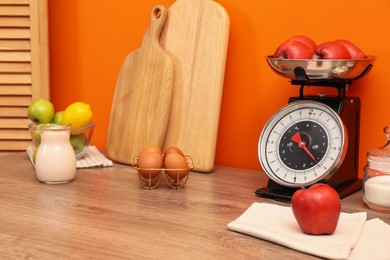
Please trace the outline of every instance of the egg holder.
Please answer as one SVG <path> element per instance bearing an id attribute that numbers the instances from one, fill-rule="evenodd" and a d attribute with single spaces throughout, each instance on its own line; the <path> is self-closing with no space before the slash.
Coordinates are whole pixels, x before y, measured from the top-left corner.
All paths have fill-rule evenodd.
<path id="1" fill-rule="evenodd" d="M 158 187 L 160 183 L 162 175 L 164 175 L 167 183 L 169 187 L 176 189 L 180 189 L 184 187 L 188 180 L 190 169 L 191 171 L 194 167 L 193 159 L 189 156 L 185 156 L 186 161 L 189 168 L 183 169 L 157 168 L 139 168 L 138 166 L 139 160 L 139 156 L 135 156 L 133 159 L 133 166 L 137 171 L 140 182 L 143 187 L 150 190 Z M 184 174 L 186 175 L 182 174 L 183 171 L 188 171 Z"/>

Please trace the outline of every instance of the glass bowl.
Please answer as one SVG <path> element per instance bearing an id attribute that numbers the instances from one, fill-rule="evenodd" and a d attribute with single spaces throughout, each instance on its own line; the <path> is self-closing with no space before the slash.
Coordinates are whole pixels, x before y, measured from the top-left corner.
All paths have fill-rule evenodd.
<path id="1" fill-rule="evenodd" d="M 89 147 L 95 125 L 96 124 L 92 123 L 87 126 L 78 128 L 72 128 L 70 136 L 70 142 L 74 150 L 77 160 L 82 158 L 86 153 Z M 28 125 L 29 130 L 32 140 L 34 147 L 38 147 L 41 141 L 40 131 L 40 127 L 45 124 L 38 125 L 34 123 Z"/>

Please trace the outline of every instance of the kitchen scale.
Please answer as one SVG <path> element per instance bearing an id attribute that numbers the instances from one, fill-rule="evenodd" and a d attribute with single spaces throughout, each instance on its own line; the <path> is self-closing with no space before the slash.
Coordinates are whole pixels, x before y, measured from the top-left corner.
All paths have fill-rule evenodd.
<path id="1" fill-rule="evenodd" d="M 360 97 L 350 97 L 346 95 L 347 89 L 353 82 L 366 75 L 371 69 L 376 57 L 370 56 L 361 60 L 319 60 L 315 59 L 307 60 L 292 60 L 276 58 L 268 55 L 267 61 L 271 68 L 278 74 L 291 80 L 291 84 L 300 86 L 299 96 L 289 98 L 288 104 L 279 109 L 268 121 L 261 132 L 258 145 L 258 155 L 261 166 L 269 178 L 267 186 L 256 190 L 256 194 L 260 196 L 286 202 L 290 201 L 293 193 L 298 189 L 317 183 L 327 183 L 337 191 L 341 198 L 345 197 L 361 189 L 362 181 L 358 177 L 360 107 Z M 337 95 L 331 96 L 320 94 L 315 96 L 304 94 L 305 87 L 329 87 L 337 89 Z"/>

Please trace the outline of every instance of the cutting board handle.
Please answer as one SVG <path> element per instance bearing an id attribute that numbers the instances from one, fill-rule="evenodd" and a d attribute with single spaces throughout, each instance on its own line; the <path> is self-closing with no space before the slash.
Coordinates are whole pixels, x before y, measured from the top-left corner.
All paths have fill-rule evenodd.
<path id="1" fill-rule="evenodd" d="M 161 5 L 157 5 L 152 9 L 151 16 L 151 20 L 149 32 L 147 32 L 151 34 L 150 40 L 150 43 L 155 44 L 159 44 L 160 38 L 161 33 L 165 25 L 168 16 L 168 12 L 165 6 Z M 143 44 L 147 44 L 147 40 L 144 40 L 149 37 L 146 37 L 145 35 Z"/>

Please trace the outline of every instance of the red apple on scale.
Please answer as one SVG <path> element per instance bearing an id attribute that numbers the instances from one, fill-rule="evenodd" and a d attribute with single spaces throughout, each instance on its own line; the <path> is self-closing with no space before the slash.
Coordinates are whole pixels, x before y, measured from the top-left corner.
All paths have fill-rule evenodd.
<path id="1" fill-rule="evenodd" d="M 292 41 L 298 41 L 303 43 L 307 45 L 314 51 L 316 49 L 317 45 L 312 39 L 304 35 L 296 35 L 291 37 L 285 42 Z"/>
<path id="2" fill-rule="evenodd" d="M 313 55 L 312 56 L 313 59 L 351 59 L 351 55 L 349 51 L 343 44 L 334 41 L 332 42 L 325 42 L 320 44 L 316 49 Z"/>
<path id="3" fill-rule="evenodd" d="M 340 198 L 337 192 L 330 185 L 317 183 L 311 186 L 310 188 L 297 190 L 293 195 L 291 201 L 291 205 L 294 216 L 301 230 L 306 234 L 317 235 L 325 234 L 330 235 L 335 232 L 338 222 L 341 210 Z"/>
<path id="4" fill-rule="evenodd" d="M 317 46 L 315 42 L 313 40 L 306 36 L 302 35 L 297 35 L 291 37 L 281 44 L 276 50 L 273 56 L 276 58 L 293 59 L 310 59 L 313 53 Z"/>
<path id="5" fill-rule="evenodd" d="M 363 51 L 357 46 L 351 42 L 347 40 L 342 39 L 334 41 L 343 45 L 347 48 L 350 53 L 352 59 L 363 59 L 367 58 L 367 57 Z"/>

